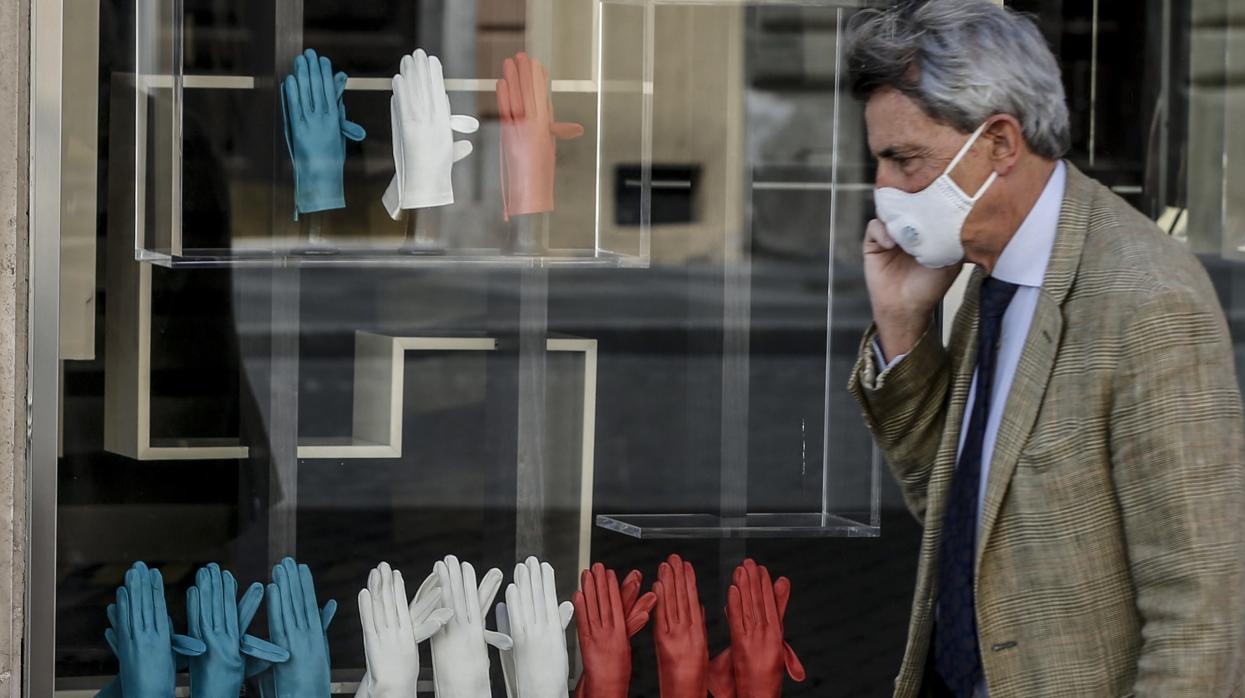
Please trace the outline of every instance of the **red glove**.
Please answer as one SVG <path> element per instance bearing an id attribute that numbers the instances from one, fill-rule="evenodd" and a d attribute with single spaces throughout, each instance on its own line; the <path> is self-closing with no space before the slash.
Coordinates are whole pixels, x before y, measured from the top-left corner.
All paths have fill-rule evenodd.
<path id="1" fill-rule="evenodd" d="M 659 566 L 658 580 L 653 587 L 657 596 L 655 638 L 661 698 L 703 698 L 707 695 L 708 647 L 703 608 L 699 600 L 695 574 L 691 564 L 684 561 L 677 555 L 673 555 Z"/>
<path id="2" fill-rule="evenodd" d="M 656 596 L 651 592 L 639 597 L 642 575 L 637 571 L 630 572 L 620 589 L 615 572 L 598 563 L 581 573 L 581 590 L 575 592 L 572 599 L 578 617 L 577 630 L 585 670 L 575 693 L 576 698 L 627 698 L 631 673 L 631 651 L 629 639 L 647 624 L 650 612 L 656 602 Z"/>
<path id="3" fill-rule="evenodd" d="M 501 122 L 501 172 L 504 215 L 507 221 L 511 216 L 551 212 L 554 208 L 554 190 L 556 151 L 556 141 L 578 138 L 584 134 L 584 127 L 579 123 L 557 122 L 554 118 L 552 101 L 549 95 L 549 74 L 541 62 L 520 51 L 514 58 L 506 58 L 503 65 L 503 78 L 496 83 L 496 94 Z"/>
<path id="4" fill-rule="evenodd" d="M 710 695 L 716 698 L 736 698 L 736 690 L 732 652 L 729 647 L 712 659 L 710 664 L 708 684 Z M 788 676 L 799 683 L 806 679 L 804 667 L 790 644 L 784 642 L 784 658 Z M 774 584 L 774 594 L 780 620 L 785 618 L 785 613 L 790 599 L 791 585 L 788 578 L 780 577 Z"/>
<path id="5" fill-rule="evenodd" d="M 804 678 L 803 668 L 783 639 L 783 615 L 779 612 L 777 594 L 767 569 L 748 559 L 734 572 L 734 582 L 728 591 L 727 615 L 732 638 L 731 651 L 737 695 L 741 698 L 776 698 L 781 695 L 784 668 L 791 672 L 796 681 Z M 790 589 L 788 581 L 784 593 L 789 599 Z"/>

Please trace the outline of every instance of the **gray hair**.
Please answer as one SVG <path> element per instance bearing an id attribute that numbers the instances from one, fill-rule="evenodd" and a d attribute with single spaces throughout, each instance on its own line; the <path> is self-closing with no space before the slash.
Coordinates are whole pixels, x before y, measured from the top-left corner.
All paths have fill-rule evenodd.
<path id="1" fill-rule="evenodd" d="M 1020 121 L 1027 144 L 1036 154 L 1053 160 L 1062 157 L 1070 147 L 1069 116 L 1060 72 L 1055 56 L 1032 20 L 989 0 L 931 0 L 918 5 L 909 4 L 885 10 L 867 9 L 853 16 L 845 45 L 853 92 L 861 100 L 884 88 L 895 88 L 915 101 L 930 118 L 969 134 L 993 114 L 1008 114 Z"/>

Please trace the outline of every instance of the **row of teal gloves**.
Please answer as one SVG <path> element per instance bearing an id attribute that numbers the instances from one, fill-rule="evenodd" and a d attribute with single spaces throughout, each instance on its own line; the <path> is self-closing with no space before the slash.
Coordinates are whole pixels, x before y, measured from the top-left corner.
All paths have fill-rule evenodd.
<path id="1" fill-rule="evenodd" d="M 237 698 L 246 679 L 255 678 L 263 698 L 328 698 L 330 690 L 330 670 L 327 631 L 337 608 L 333 599 L 320 608 L 309 568 L 287 557 L 275 566 L 267 588 L 256 581 L 240 598 L 235 577 L 213 562 L 197 572 L 195 585 L 187 589 L 187 622 L 189 635 L 173 634 L 173 622 L 168 613 L 161 573 L 138 561 L 126 572 L 124 584 L 116 590 L 116 602 L 106 609 L 110 626 L 105 632 L 105 638 L 120 662 L 119 676 L 97 694 L 97 698 L 169 698 L 174 692 L 176 672 L 189 669 L 192 698 Z M 265 597 L 271 641 L 262 640 L 246 632 Z"/>

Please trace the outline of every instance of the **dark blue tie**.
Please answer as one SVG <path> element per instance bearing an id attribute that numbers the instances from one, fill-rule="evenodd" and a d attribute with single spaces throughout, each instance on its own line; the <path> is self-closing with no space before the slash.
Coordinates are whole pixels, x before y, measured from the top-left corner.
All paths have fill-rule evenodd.
<path id="1" fill-rule="evenodd" d="M 982 286 L 980 295 L 976 390 L 968 429 L 957 463 L 945 513 L 939 570 L 940 586 L 934 648 L 935 669 L 956 698 L 969 698 L 982 677 L 982 666 L 976 625 L 973 571 L 977 526 L 977 513 L 984 438 L 991 406 L 991 398 L 1003 316 L 1018 287 L 1013 284 L 987 277 Z"/>

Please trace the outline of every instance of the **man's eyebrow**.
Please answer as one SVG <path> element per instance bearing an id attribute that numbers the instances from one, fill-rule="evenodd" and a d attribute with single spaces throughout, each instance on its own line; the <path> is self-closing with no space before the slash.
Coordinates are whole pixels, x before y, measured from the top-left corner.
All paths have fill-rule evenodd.
<path id="1" fill-rule="evenodd" d="M 876 154 L 876 159 L 894 159 L 898 157 L 910 157 L 919 154 L 922 149 L 912 145 L 893 145 L 885 148 Z"/>

